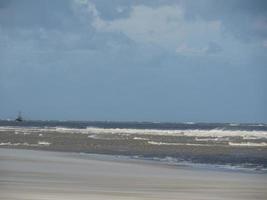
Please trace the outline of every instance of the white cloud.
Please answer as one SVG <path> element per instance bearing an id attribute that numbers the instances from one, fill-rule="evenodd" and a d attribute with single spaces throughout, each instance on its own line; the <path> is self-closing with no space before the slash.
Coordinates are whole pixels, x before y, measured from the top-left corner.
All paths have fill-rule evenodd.
<path id="1" fill-rule="evenodd" d="M 179 54 L 186 55 L 198 55 L 200 56 L 210 54 L 215 54 L 222 51 L 222 48 L 217 44 L 213 42 L 210 42 L 209 44 L 199 48 L 195 47 L 188 46 L 188 45 L 184 43 L 180 45 L 176 48 L 176 52 Z"/>
<path id="2" fill-rule="evenodd" d="M 125 8 L 126 7 L 120 6 L 119 5 L 116 9 L 117 12 L 120 13 L 124 12 Z"/>
<path id="3" fill-rule="evenodd" d="M 101 19 L 100 14 L 94 15 L 93 25 L 98 31 L 107 32 L 116 32 L 123 33 L 129 37 L 129 38 L 138 43 L 151 43 L 159 46 L 163 48 L 176 50 L 177 52 L 186 51 L 184 52 L 190 51 L 199 52 L 212 41 L 219 41 L 222 37 L 220 21 L 206 21 L 201 19 L 197 19 L 193 21 L 186 21 L 184 14 L 183 8 L 178 6 L 170 6 L 170 5 L 158 7 L 151 7 L 140 5 L 133 7 L 129 17 L 110 21 Z M 187 46 L 186 49 L 183 45 Z M 190 46 L 191 50 L 187 47 Z"/>
<path id="4" fill-rule="evenodd" d="M 87 4 L 88 2 L 88 0 L 74 0 L 75 3 L 83 5 L 83 4 Z"/>
<path id="5" fill-rule="evenodd" d="M 176 52 L 179 54 L 188 55 L 201 55 L 205 53 L 206 52 L 206 48 L 202 47 L 204 48 L 196 48 L 190 47 L 186 44 L 184 43 L 180 45 L 176 48 Z"/>
<path id="6" fill-rule="evenodd" d="M 74 0 L 72 4 L 72 8 L 74 12 L 79 18 L 80 20 L 84 22 L 88 22 L 88 19 L 91 23 L 91 19 L 95 19 L 98 18 L 99 14 L 99 13 L 94 4 L 87 0 Z"/>

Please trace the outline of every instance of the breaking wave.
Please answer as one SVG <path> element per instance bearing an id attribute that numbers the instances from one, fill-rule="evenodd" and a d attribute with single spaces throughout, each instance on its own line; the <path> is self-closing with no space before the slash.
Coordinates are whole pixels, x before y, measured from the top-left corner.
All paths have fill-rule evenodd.
<path id="1" fill-rule="evenodd" d="M 253 147 L 257 146 L 261 147 L 259 146 L 267 146 L 267 143 L 265 142 L 256 143 L 248 142 L 243 142 L 239 143 L 229 142 L 228 144 L 231 146 L 249 146 Z"/>
<path id="2" fill-rule="evenodd" d="M 4 142 L 0 143 L 0 146 L 27 146 L 36 147 L 45 146 L 49 146 L 51 143 L 44 141 L 38 141 L 38 143 L 32 144 L 26 142 L 22 143 L 18 143 Z"/>
<path id="3" fill-rule="evenodd" d="M 255 130 L 251 131 L 245 130 L 226 130 L 220 129 L 202 130 L 198 129 L 178 130 L 171 130 L 149 129 L 145 129 L 123 128 L 108 128 L 88 127 L 84 129 L 82 128 L 76 128 L 54 127 L 46 127 L 42 128 L 36 127 L 0 127 L 0 132 L 11 131 L 16 131 L 16 134 L 29 134 L 39 132 L 37 133 L 44 132 L 48 132 L 68 133 L 73 134 L 77 133 L 86 134 L 92 134 L 96 135 L 99 134 L 107 134 L 130 135 L 134 134 L 139 135 L 146 135 L 169 136 L 183 136 L 196 137 L 198 141 L 202 139 L 205 140 L 227 140 L 226 137 L 241 137 L 244 139 L 267 139 L 267 131 L 259 131 Z"/>
<path id="4" fill-rule="evenodd" d="M 155 145 L 167 145 L 182 146 L 212 146 L 208 144 L 202 144 L 188 143 L 170 143 L 162 142 L 148 141 L 148 144 Z"/>

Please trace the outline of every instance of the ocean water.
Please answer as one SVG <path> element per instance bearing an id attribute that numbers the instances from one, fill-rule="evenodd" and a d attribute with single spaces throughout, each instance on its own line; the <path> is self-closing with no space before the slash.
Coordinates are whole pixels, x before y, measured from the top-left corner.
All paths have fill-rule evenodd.
<path id="1" fill-rule="evenodd" d="M 267 173 L 267 125 L 263 124 L 203 123 L 162 123 L 140 122 L 85 122 L 63 121 L 26 121 L 22 122 L 6 121 L 0 121 L 0 148 L 12 148 L 35 149 L 86 153 L 95 154 L 102 154 L 127 156 L 134 159 L 144 159 L 174 165 L 205 167 L 209 167 L 255 171 L 263 173 Z"/>

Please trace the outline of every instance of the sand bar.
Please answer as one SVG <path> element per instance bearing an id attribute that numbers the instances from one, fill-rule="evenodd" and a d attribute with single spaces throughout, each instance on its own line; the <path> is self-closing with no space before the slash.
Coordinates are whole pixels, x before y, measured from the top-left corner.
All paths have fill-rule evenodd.
<path id="1" fill-rule="evenodd" d="M 194 199 L 201 199 L 206 200 L 213 199 L 236 199 L 258 199 L 267 200 L 267 175 L 237 172 L 228 172 L 178 168 L 167 166 L 136 162 L 130 162 L 124 161 L 118 162 L 111 159 L 107 159 L 103 156 L 98 156 L 86 158 L 74 153 L 65 153 L 41 151 L 6 149 L 0 149 L 0 199 L 11 200 L 68 200 L 73 199 L 77 200 L 94 199 L 98 200 L 123 199 L 181 199 L 185 200 Z"/>

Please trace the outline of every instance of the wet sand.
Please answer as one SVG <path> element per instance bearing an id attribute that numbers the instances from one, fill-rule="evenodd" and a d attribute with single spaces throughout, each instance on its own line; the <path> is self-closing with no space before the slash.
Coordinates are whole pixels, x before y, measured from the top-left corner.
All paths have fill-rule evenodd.
<path id="1" fill-rule="evenodd" d="M 8 149 L 0 149 L 0 199 L 11 200 L 63 200 L 73 199 L 77 200 L 90 199 L 152 199 L 181 199 L 185 200 L 194 199 L 225 199 L 243 199 L 260 199 L 264 200 L 267 199 L 267 174 L 252 174 L 237 172 L 231 172 L 213 171 L 188 168 L 178 168 L 145 162 L 123 160 L 119 162 L 102 156 L 87 157 L 74 153 L 67 153 L 40 151 Z"/>

